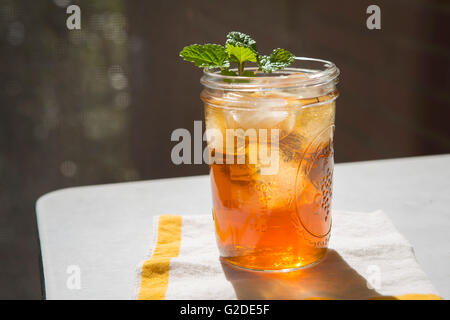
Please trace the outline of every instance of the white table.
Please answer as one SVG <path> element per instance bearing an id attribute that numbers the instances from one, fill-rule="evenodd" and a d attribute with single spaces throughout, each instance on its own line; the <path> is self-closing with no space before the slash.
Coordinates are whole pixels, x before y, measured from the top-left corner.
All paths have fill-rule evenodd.
<path id="1" fill-rule="evenodd" d="M 48 193 L 39 199 L 36 207 L 43 262 L 46 292 L 47 299 L 130 299 L 134 296 L 135 268 L 149 250 L 152 235 L 152 220 L 154 215 L 167 213 L 176 214 L 210 214 L 211 196 L 208 176 L 189 177 L 73 188 Z M 450 155 L 434 156 L 339 164 L 335 166 L 334 209 L 369 212 L 380 208 L 389 215 L 398 229 L 413 244 L 418 261 L 442 296 L 450 300 Z M 67 280 L 79 267 L 81 288 L 77 289 L 75 284 L 67 286 Z"/>

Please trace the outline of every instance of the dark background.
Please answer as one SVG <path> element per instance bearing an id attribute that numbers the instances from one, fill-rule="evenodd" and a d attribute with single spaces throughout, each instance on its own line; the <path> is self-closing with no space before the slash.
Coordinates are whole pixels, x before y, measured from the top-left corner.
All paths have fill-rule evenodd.
<path id="1" fill-rule="evenodd" d="M 386 0 L 382 1 L 330 0 L 187 1 L 163 0 L 156 1 L 94 0 L 0 0 L 0 298 L 40 298 L 39 247 L 34 207 L 36 199 L 46 192 L 65 187 L 208 173 L 205 165 L 174 166 L 170 159 L 170 135 L 175 128 L 193 129 L 193 121 L 204 118 L 199 97 L 201 71 L 180 59 L 177 55 L 183 46 L 194 43 L 224 43 L 225 33 L 234 30 L 250 33 L 257 41 L 260 51 L 267 53 L 274 47 L 285 48 L 299 55 L 327 59 L 336 63 L 342 72 L 336 122 L 336 162 L 343 162 L 446 153 L 450 152 L 449 110 L 450 106 L 450 1 L 441 0 Z M 65 7 L 71 3 L 81 6 L 82 30 L 67 30 Z M 381 7 L 382 30 L 366 29 L 366 7 L 374 3 Z"/>

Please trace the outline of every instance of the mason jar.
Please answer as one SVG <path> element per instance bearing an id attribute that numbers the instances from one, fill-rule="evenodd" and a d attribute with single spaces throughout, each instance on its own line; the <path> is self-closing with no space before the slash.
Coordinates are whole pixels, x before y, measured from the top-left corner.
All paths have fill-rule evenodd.
<path id="1" fill-rule="evenodd" d="M 332 62 L 316 59 L 297 57 L 291 67 L 270 74 L 259 72 L 254 68 L 248 68 L 256 73 L 255 77 L 222 76 L 219 70 L 205 70 L 201 82 L 204 88 L 201 94 L 205 109 L 206 133 L 209 155 L 211 184 L 213 199 L 213 216 L 220 255 L 228 262 L 240 267 L 265 271 L 298 269 L 318 262 L 326 253 L 332 223 L 331 208 L 333 173 L 333 140 L 335 116 L 335 104 L 338 93 L 336 86 L 338 80 L 339 70 Z"/>

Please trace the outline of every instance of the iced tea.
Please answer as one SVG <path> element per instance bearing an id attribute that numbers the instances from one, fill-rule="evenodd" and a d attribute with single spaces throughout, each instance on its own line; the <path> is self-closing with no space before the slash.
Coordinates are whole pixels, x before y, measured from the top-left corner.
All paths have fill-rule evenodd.
<path id="1" fill-rule="evenodd" d="M 208 143 L 212 157 L 223 160 L 210 164 L 210 173 L 213 197 L 213 211 L 217 241 L 221 256 L 231 263 L 241 267 L 258 270 L 280 270 L 301 268 L 319 260 L 326 252 L 331 226 L 331 203 L 333 164 L 333 142 L 336 90 L 333 85 L 322 88 L 301 88 L 280 86 L 270 90 L 247 87 L 242 91 L 239 83 L 230 89 L 207 85 L 204 80 L 205 89 L 202 93 L 205 109 L 206 128 L 222 132 L 224 139 L 221 145 L 216 145 L 217 140 Z M 251 162 L 250 150 L 260 150 L 263 144 L 269 143 L 269 150 L 278 154 L 277 171 L 272 174 L 262 174 L 263 165 L 258 161 Z M 263 129 L 269 133 L 276 128 L 278 134 L 278 144 L 272 144 L 270 139 L 261 140 L 259 134 Z M 234 144 L 227 145 L 227 129 L 242 129 L 234 139 Z M 257 133 L 257 140 L 251 140 L 245 133 L 250 129 Z M 236 160 L 239 155 L 245 157 L 245 163 L 227 162 L 232 157 Z"/>

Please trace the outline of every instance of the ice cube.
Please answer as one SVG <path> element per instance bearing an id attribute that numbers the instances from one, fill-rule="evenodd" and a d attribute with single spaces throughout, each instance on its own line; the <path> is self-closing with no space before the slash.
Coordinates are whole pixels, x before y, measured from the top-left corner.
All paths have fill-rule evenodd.
<path id="1" fill-rule="evenodd" d="M 296 111 L 278 110 L 270 110 L 263 108 L 256 108 L 258 109 L 246 110 L 233 110 L 226 113 L 225 116 L 227 128 L 248 130 L 246 129 L 276 129 L 281 130 L 279 134 L 280 138 L 286 136 L 293 130 L 296 120 Z"/>
<path id="2" fill-rule="evenodd" d="M 275 128 L 279 124 L 284 121 L 289 120 L 288 124 L 295 122 L 295 118 L 290 116 L 289 111 L 274 111 L 258 109 L 249 111 L 245 110 L 238 110 L 232 111 L 228 114 L 227 121 L 232 128 L 239 128 L 248 129 L 252 128 L 256 129 L 261 128 Z"/>
<path id="3" fill-rule="evenodd" d="M 298 134 L 305 137 L 309 139 L 314 139 L 319 134 L 323 131 L 330 127 L 334 122 L 334 102 L 325 104 L 309 106 L 302 108 L 297 117 L 297 122 L 295 130 Z"/>

